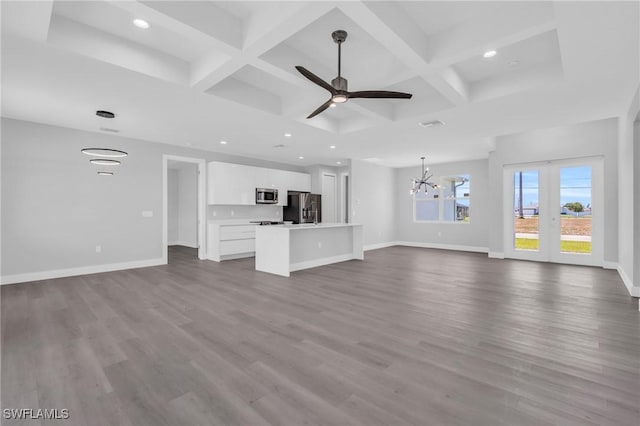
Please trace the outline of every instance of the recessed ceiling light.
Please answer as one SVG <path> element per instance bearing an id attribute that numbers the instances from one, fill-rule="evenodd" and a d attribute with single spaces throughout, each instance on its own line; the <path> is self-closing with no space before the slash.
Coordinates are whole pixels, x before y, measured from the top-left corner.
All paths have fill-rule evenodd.
<path id="1" fill-rule="evenodd" d="M 491 58 L 497 55 L 497 51 L 493 50 L 488 50 L 490 51 L 486 51 L 483 55 L 484 58 Z"/>
<path id="2" fill-rule="evenodd" d="M 337 165 L 341 165 L 342 164 L 341 161 L 337 161 L 336 163 Z"/>
<path id="3" fill-rule="evenodd" d="M 98 175 L 107 176 L 113 176 L 114 174 L 113 172 L 99 171 L 97 173 Z"/>
<path id="4" fill-rule="evenodd" d="M 96 115 L 100 117 L 105 118 L 111 119 L 115 117 L 115 114 L 109 111 L 102 110 L 98 110 L 97 112 L 96 110 Z"/>
<path id="5" fill-rule="evenodd" d="M 102 157 L 115 158 L 124 157 L 128 155 L 128 153 L 120 150 L 105 148 L 86 148 L 81 150 L 82 153 L 92 156 Z"/>
<path id="6" fill-rule="evenodd" d="M 331 108 L 335 108 L 337 106 L 336 103 L 331 103 L 329 107 Z"/>
<path id="7" fill-rule="evenodd" d="M 221 145 L 226 145 L 227 143 L 227 141 L 223 140 L 221 141 L 220 142 Z"/>
<path id="8" fill-rule="evenodd" d="M 331 145 L 330 148 L 331 149 L 336 149 L 336 146 L 335 145 Z"/>
<path id="9" fill-rule="evenodd" d="M 299 156 L 298 159 L 302 160 L 305 158 L 303 156 Z"/>
<path id="10" fill-rule="evenodd" d="M 427 121 L 419 122 L 418 124 L 419 126 L 427 128 L 428 127 L 432 127 L 442 125 L 445 123 L 443 122 L 438 120 L 435 120 L 431 121 Z"/>
<path id="11" fill-rule="evenodd" d="M 287 132 L 288 133 L 284 133 L 284 137 L 288 138 L 292 137 L 292 134 Z"/>
<path id="12" fill-rule="evenodd" d="M 92 160 L 88 160 L 93 164 L 104 165 L 108 165 L 110 166 L 115 165 L 119 165 L 121 164 L 120 161 L 108 159 L 90 159 Z"/>
<path id="13" fill-rule="evenodd" d="M 137 27 L 143 29 L 147 29 L 151 26 L 150 25 L 147 21 L 138 18 L 133 20 L 133 24 Z"/>
<path id="14" fill-rule="evenodd" d="M 508 63 L 508 65 L 514 67 L 512 66 L 516 66 L 520 64 L 520 61 L 518 60 L 513 60 Z"/>

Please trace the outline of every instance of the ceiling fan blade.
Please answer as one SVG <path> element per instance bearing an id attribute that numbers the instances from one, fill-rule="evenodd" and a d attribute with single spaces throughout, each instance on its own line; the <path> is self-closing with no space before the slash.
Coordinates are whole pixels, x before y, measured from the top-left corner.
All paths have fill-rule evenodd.
<path id="1" fill-rule="evenodd" d="M 332 103 L 333 102 L 332 99 L 329 99 L 328 101 L 323 104 L 319 107 L 306 118 L 308 119 L 312 118 L 315 116 L 319 114 L 328 108 Z"/>
<path id="2" fill-rule="evenodd" d="M 386 91 L 358 91 L 356 92 L 349 92 L 348 96 L 351 100 L 351 98 L 380 98 L 403 99 L 410 99 L 412 96 L 412 94 L 400 92 Z"/>
<path id="3" fill-rule="evenodd" d="M 320 78 L 305 68 L 301 66 L 294 67 L 304 76 L 311 81 L 329 91 L 330 93 L 335 94 L 336 90 L 331 85 Z"/>

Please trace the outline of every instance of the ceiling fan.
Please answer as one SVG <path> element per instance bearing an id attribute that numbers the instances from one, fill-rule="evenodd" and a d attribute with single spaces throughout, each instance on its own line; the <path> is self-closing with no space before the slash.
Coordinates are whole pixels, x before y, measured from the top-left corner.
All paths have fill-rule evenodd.
<path id="1" fill-rule="evenodd" d="M 295 67 L 301 74 L 314 83 L 330 92 L 331 98 L 319 107 L 306 118 L 309 119 L 317 115 L 325 110 L 335 103 L 345 103 L 348 99 L 361 98 L 378 98 L 401 99 L 410 99 L 413 95 L 408 93 L 389 91 L 363 91 L 349 92 L 347 86 L 347 79 L 341 77 L 341 44 L 346 40 L 348 33 L 343 30 L 337 30 L 332 33 L 333 41 L 338 44 L 338 76 L 329 84 L 302 66 Z"/>

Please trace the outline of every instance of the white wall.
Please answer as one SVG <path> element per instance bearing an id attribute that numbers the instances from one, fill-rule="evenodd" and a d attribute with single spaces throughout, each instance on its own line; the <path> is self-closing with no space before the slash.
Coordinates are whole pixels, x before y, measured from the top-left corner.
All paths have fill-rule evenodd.
<path id="1" fill-rule="evenodd" d="M 2 213 L 1 217 L 2 249 L 2 283 L 76 274 L 136 265 L 162 263 L 162 155 L 165 154 L 304 172 L 304 168 L 223 154 L 144 141 L 94 132 L 88 132 L 3 118 L 1 138 L 2 162 Z M 121 149 L 129 153 L 112 177 L 97 176 L 97 169 L 80 150 L 87 147 L 105 147 Z M 142 217 L 142 211 L 153 211 L 153 217 Z M 96 244 L 102 247 L 101 253 L 96 253 Z"/>
<path id="2" fill-rule="evenodd" d="M 311 193 L 323 195 L 323 210 L 325 206 L 322 185 L 322 177 L 324 173 L 328 173 L 336 175 L 336 221 L 339 221 L 343 207 L 344 195 L 342 194 L 341 181 L 341 174 L 345 173 L 349 173 L 349 168 L 346 166 L 335 167 L 324 165 L 315 165 L 306 168 L 311 177 Z M 321 220 L 326 222 L 324 216 Z"/>
<path id="3" fill-rule="evenodd" d="M 178 181 L 179 213 L 178 240 L 181 245 L 196 248 L 198 247 L 198 221 L 197 208 L 198 188 L 197 165 L 190 163 L 178 170 Z"/>
<path id="4" fill-rule="evenodd" d="M 396 216 L 394 203 L 395 189 L 395 171 L 390 168 L 357 160 L 351 160 L 350 165 L 351 187 L 351 222 L 363 224 L 363 242 L 366 249 L 390 244 L 396 240 L 395 231 Z"/>
<path id="5" fill-rule="evenodd" d="M 634 200 L 634 205 L 633 209 L 634 215 L 634 262 L 635 266 L 633 283 L 634 287 L 632 291 L 636 297 L 640 297 L 640 112 L 638 112 L 634 125 Z M 640 110 L 640 101 L 635 106 L 636 110 Z M 638 92 L 637 90 L 635 100 L 639 99 Z"/>
<path id="6" fill-rule="evenodd" d="M 604 216 L 604 258 L 605 262 L 618 263 L 618 156 L 617 151 L 618 129 L 617 119 L 612 118 L 573 125 L 544 129 L 513 135 L 503 136 L 496 138 L 496 150 L 490 153 L 489 162 L 490 205 L 498 207 L 492 209 L 489 218 L 489 251 L 496 253 L 503 253 L 503 203 L 502 196 L 503 165 L 594 156 L 604 156 L 604 166 L 605 207 Z"/>
<path id="7" fill-rule="evenodd" d="M 178 170 L 169 168 L 167 176 L 167 214 L 168 236 L 168 244 L 171 245 L 176 244 L 179 240 L 179 194 L 178 186 L 179 179 L 178 174 Z"/>
<path id="8" fill-rule="evenodd" d="M 620 274 L 628 288 L 632 287 L 634 282 L 638 286 L 639 275 L 637 261 L 633 261 L 637 255 L 635 245 L 640 236 L 638 229 L 640 221 L 636 219 L 638 211 L 637 204 L 637 185 L 635 181 L 640 173 L 634 169 L 634 164 L 640 164 L 634 161 L 634 156 L 638 155 L 637 141 L 633 140 L 640 137 L 634 134 L 634 121 L 638 112 L 639 95 L 637 90 L 628 110 L 620 117 L 618 129 L 619 134 L 618 145 L 618 175 L 619 207 L 618 211 L 620 228 L 619 233 L 619 256 L 618 263 Z"/>
<path id="9" fill-rule="evenodd" d="M 421 166 L 397 169 L 395 178 L 396 236 L 399 242 L 415 243 L 417 245 L 487 252 L 488 248 L 489 218 L 491 207 L 489 200 L 488 161 L 484 160 L 443 164 L 429 165 L 430 171 L 434 174 L 434 178 L 465 174 L 470 174 L 470 223 L 414 223 L 413 218 L 413 198 L 408 192 L 411 186 L 410 179 L 421 176 Z"/>

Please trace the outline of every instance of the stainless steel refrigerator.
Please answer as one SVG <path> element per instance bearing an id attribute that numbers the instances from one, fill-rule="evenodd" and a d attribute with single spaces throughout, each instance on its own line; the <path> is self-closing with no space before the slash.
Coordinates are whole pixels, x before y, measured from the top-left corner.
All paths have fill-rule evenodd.
<path id="1" fill-rule="evenodd" d="M 317 194 L 313 194 L 306 192 L 300 192 L 288 191 L 288 205 L 283 208 L 283 221 L 292 221 L 297 224 L 302 223 L 321 223 L 321 195 Z"/>

